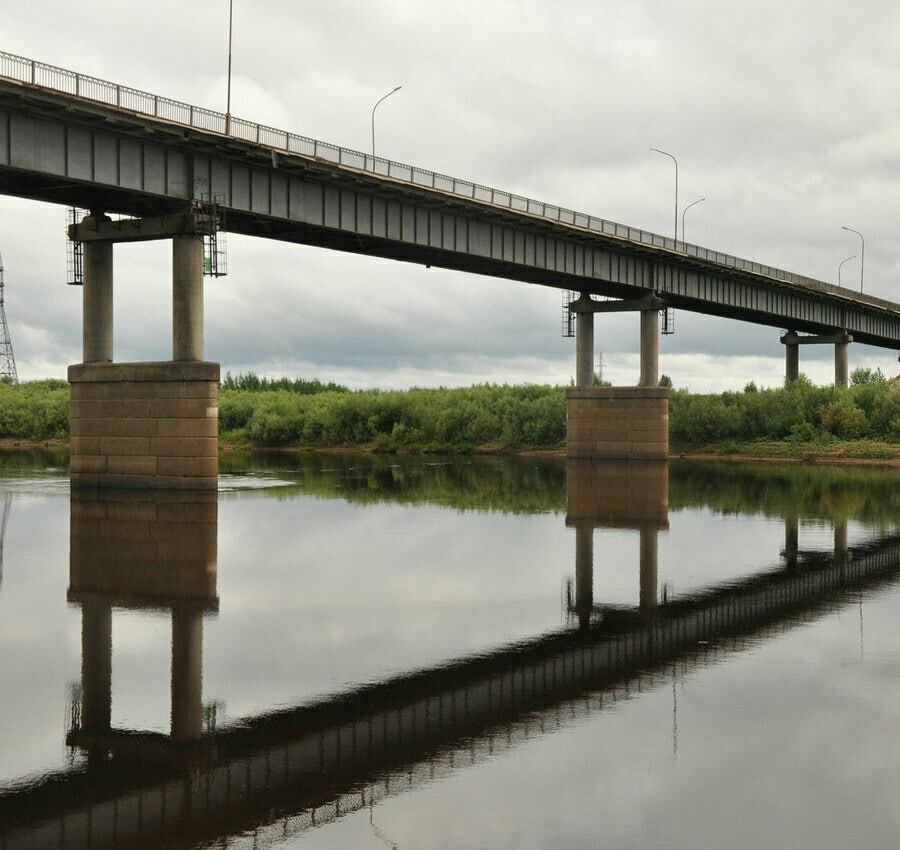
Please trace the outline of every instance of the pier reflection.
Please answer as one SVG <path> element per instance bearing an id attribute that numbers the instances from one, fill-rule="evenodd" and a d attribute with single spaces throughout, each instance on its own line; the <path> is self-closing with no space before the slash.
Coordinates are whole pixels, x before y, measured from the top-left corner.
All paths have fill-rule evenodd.
<path id="1" fill-rule="evenodd" d="M 86 751 L 92 761 L 120 758 L 182 762 L 193 760 L 203 750 L 202 657 L 203 616 L 217 611 L 217 494 L 189 494 L 154 491 L 74 491 L 71 498 L 69 602 L 80 605 L 82 617 L 82 661 L 80 699 L 72 706 L 68 743 Z M 171 613 L 171 723 L 169 736 L 111 727 L 113 608 Z"/>
<path id="2" fill-rule="evenodd" d="M 569 460 L 567 464 L 567 502 L 566 525 L 575 529 L 575 590 L 568 593 L 569 612 L 574 615 L 581 630 L 588 630 L 592 621 L 602 617 L 604 609 L 594 606 L 594 530 L 600 528 L 631 529 L 639 532 L 639 612 L 645 618 L 651 617 L 657 608 L 658 533 L 669 526 L 668 511 L 669 471 L 667 462 L 644 461 L 640 462 L 617 461 Z"/>
<path id="3" fill-rule="evenodd" d="M 574 530 L 575 585 L 570 596 L 571 626 L 526 641 L 388 679 L 327 698 L 243 719 L 237 726 L 205 729 L 201 694 L 203 617 L 218 610 L 216 571 L 217 506 L 214 497 L 190 501 L 178 494 L 74 494 L 71 505 L 70 601 L 82 608 L 81 698 L 67 742 L 89 754 L 85 767 L 45 777 L 39 784 L 0 793 L 0 848 L 109 847 L 193 847 L 251 831 L 260 845 L 322 824 L 424 781 L 429 781 L 559 728 L 564 720 L 603 710 L 607 703 L 669 682 L 676 663 L 681 675 L 755 641 L 769 638 L 845 603 L 847 590 L 858 592 L 900 578 L 900 537 L 882 535 L 849 553 L 845 521 L 835 523 L 835 552 L 801 551 L 794 521 L 785 517 L 785 556 L 774 550 L 768 570 L 679 599 L 658 599 L 658 535 L 669 527 L 670 473 L 665 463 L 620 464 L 570 460 L 566 466 L 566 525 Z M 171 727 L 168 735 L 111 727 L 111 689 L 114 609 L 169 611 L 172 620 Z M 627 529 L 641 537 L 635 573 L 639 602 L 631 610 L 596 603 L 603 594 L 599 555 L 593 550 L 596 529 Z"/>

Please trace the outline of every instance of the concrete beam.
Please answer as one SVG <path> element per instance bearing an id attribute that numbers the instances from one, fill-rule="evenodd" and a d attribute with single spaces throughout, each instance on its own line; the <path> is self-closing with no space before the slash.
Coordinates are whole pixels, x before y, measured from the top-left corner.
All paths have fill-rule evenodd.
<path id="1" fill-rule="evenodd" d="M 577 300 L 569 304 L 569 309 L 577 314 L 588 313 L 604 313 L 634 311 L 660 310 L 665 306 L 663 301 L 653 293 L 644 297 L 636 299 L 601 301 L 595 301 L 583 295 Z"/>
<path id="2" fill-rule="evenodd" d="M 854 341 L 853 336 L 845 331 L 837 331 L 831 334 L 817 335 L 800 335 L 793 331 L 789 331 L 780 338 L 780 343 L 790 346 L 794 345 L 815 344 L 846 344 Z"/>
<path id="3" fill-rule="evenodd" d="M 92 216 L 86 217 L 83 221 L 68 228 L 68 235 L 71 240 L 89 243 L 98 241 L 113 242 L 130 242 L 166 239 L 185 234 L 201 234 L 209 232 L 211 217 L 208 213 L 196 211 L 144 218 L 128 218 L 114 221 L 107 218 L 99 220 Z"/>

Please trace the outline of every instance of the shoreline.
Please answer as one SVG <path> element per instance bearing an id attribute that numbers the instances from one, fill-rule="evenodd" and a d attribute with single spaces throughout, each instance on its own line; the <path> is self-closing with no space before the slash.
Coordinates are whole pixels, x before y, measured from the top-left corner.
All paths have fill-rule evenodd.
<path id="1" fill-rule="evenodd" d="M 674 450 L 669 453 L 668 460 L 691 460 L 705 462 L 783 464 L 830 466 L 860 466 L 900 468 L 900 453 L 891 457 L 861 457 L 834 455 L 823 455 L 815 456 L 808 453 L 793 455 L 780 455 L 734 452 L 717 452 L 705 447 L 697 450 Z M 566 448 L 506 450 L 485 448 L 476 448 L 467 453 L 447 452 L 397 452 L 379 451 L 369 447 L 342 446 L 320 447 L 245 447 L 226 443 L 219 446 L 219 451 L 225 453 L 243 452 L 335 454 L 339 455 L 358 454 L 455 456 L 477 455 L 482 456 L 555 457 L 566 458 Z M 0 438 L 0 451 L 70 451 L 69 441 L 54 441 L 8 438 Z"/>

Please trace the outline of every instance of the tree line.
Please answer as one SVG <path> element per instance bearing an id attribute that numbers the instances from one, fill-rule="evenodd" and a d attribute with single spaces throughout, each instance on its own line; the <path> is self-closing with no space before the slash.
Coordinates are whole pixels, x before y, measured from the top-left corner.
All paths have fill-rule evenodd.
<path id="1" fill-rule="evenodd" d="M 463 388 L 415 388 L 403 391 L 357 390 L 316 380 L 263 378 L 251 374 L 225 377 L 219 391 L 219 432 L 223 442 L 254 447 L 354 447 L 385 451 L 462 452 L 489 450 L 551 449 L 564 446 L 566 431 L 565 386 L 481 384 Z M 842 443 L 900 444 L 900 395 L 878 370 L 855 369 L 849 389 L 815 386 L 806 377 L 780 388 L 759 388 L 751 382 L 742 391 L 700 395 L 679 388 L 670 391 L 670 443 L 674 449 L 708 446 L 740 448 L 755 442 L 777 442 L 789 447 L 817 448 Z M 0 385 L 0 438 L 59 442 L 68 439 L 69 387 L 62 379 Z"/>

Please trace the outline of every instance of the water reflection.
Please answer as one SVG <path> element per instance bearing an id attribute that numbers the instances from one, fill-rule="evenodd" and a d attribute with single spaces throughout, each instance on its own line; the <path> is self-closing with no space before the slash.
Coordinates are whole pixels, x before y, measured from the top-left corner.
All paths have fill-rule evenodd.
<path id="1" fill-rule="evenodd" d="M 203 738 L 203 708 L 201 698 L 203 615 L 216 612 L 217 506 L 216 494 L 190 494 L 131 491 L 95 493 L 81 490 L 71 494 L 69 601 L 80 605 L 82 621 L 82 661 L 80 695 L 71 708 L 72 726 L 67 741 L 87 752 L 92 762 L 121 758 L 185 761 L 196 757 L 197 748 L 190 746 Z M 111 727 L 113 631 L 112 608 L 145 611 L 168 611 L 171 617 L 171 727 L 169 736 Z"/>
<path id="2" fill-rule="evenodd" d="M 568 557 L 575 576 L 566 603 L 571 618 L 564 628 L 356 688 L 338 695 L 260 713 L 227 727 L 210 724 L 202 700 L 203 616 L 217 612 L 217 504 L 214 497 L 191 501 L 178 494 L 72 495 L 68 600 L 80 608 L 82 623 L 80 699 L 74 705 L 68 743 L 89 755 L 83 765 L 0 795 L 0 847 L 191 847 L 215 841 L 224 846 L 246 832 L 261 846 L 317 826 L 551 732 L 633 694 L 671 684 L 675 667 L 681 675 L 755 641 L 770 638 L 844 604 L 848 592 L 858 593 L 900 577 L 900 538 L 884 532 L 850 548 L 846 511 L 833 509 L 835 488 L 818 488 L 791 502 L 792 512 L 778 512 L 799 479 L 745 477 L 743 490 L 718 471 L 671 473 L 666 464 L 603 464 L 570 460 L 530 493 L 516 493 L 534 473 L 521 465 L 498 463 L 440 466 L 432 473 L 379 460 L 328 460 L 324 470 L 286 465 L 276 472 L 286 485 L 269 492 L 288 499 L 292 487 L 350 501 L 422 500 L 461 507 L 507 504 L 513 512 L 530 503 L 565 507 L 565 525 L 575 531 Z M 712 506 L 718 511 L 763 510 L 784 518 L 784 551 L 773 550 L 765 570 L 679 597 L 658 592 L 659 537 L 669 528 L 672 503 Z M 113 608 L 167 613 L 171 616 L 171 723 L 168 735 L 112 726 Z M 596 532 L 616 528 L 640 540 L 632 570 L 639 603 L 631 608 L 604 604 L 604 549 L 595 550 Z M 828 502 L 834 520 L 834 551 L 801 549 L 800 518 L 827 516 Z M 847 487 L 848 498 L 876 523 L 887 515 Z M 283 651 L 269 645 L 260 654 Z M 736 508 L 738 491 L 746 503 Z"/>
<path id="3" fill-rule="evenodd" d="M 646 619 L 652 616 L 657 607 L 658 535 L 660 530 L 668 528 L 669 470 L 667 462 L 647 462 L 568 460 L 567 465 L 567 504 L 566 525 L 575 529 L 575 590 L 568 592 L 568 609 L 575 617 L 580 629 L 584 630 L 604 616 L 604 608 L 594 606 L 594 530 L 600 528 L 635 529 L 639 534 L 639 613 Z"/>

